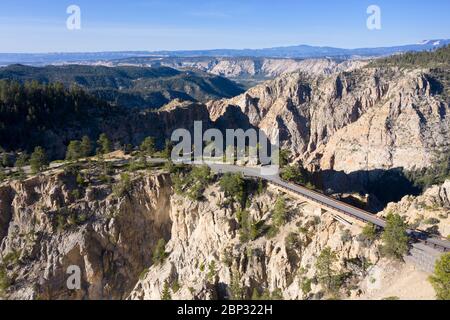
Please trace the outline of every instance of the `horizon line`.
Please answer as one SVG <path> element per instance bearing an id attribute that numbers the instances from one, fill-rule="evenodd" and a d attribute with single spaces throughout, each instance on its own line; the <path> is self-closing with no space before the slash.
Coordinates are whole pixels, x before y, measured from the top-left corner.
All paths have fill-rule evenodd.
<path id="1" fill-rule="evenodd" d="M 57 54 L 87 54 L 110 53 L 143 53 L 148 54 L 166 52 L 187 52 L 210 51 L 218 51 L 222 50 L 237 51 L 254 50 L 252 51 L 280 48 L 302 47 L 300 46 L 319 48 L 327 48 L 343 50 L 352 50 L 371 49 L 388 48 L 415 45 L 425 45 L 432 41 L 450 41 L 450 38 L 439 38 L 433 39 L 427 39 L 421 40 L 415 43 L 406 43 L 394 45 L 388 45 L 369 47 L 351 47 L 353 48 L 323 45 L 298 44 L 255 48 L 222 48 L 188 49 L 181 49 L 169 50 L 165 49 L 155 50 L 144 50 L 140 49 L 130 50 L 116 50 L 94 51 L 51 51 L 33 52 L 29 51 L 25 52 L 0 52 L 0 54 L 12 54 L 35 55 L 40 54 L 44 55 Z"/>

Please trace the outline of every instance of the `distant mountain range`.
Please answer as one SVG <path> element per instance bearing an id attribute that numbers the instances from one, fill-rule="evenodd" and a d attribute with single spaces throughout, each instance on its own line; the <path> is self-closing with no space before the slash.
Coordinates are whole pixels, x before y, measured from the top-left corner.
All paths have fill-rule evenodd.
<path id="1" fill-rule="evenodd" d="M 253 49 L 233 50 L 227 49 L 207 50 L 185 51 L 165 51 L 153 52 L 154 55 L 182 57 L 202 56 L 235 57 L 245 57 L 243 56 L 258 57 L 287 58 L 322 58 L 327 57 L 340 58 L 363 57 L 369 57 L 389 55 L 397 53 L 408 52 L 414 52 L 432 50 L 450 44 L 450 39 L 440 39 L 436 40 L 427 40 L 417 44 L 388 47 L 346 49 L 330 47 L 324 47 L 304 45 L 258 49 Z"/>
<path id="2" fill-rule="evenodd" d="M 345 59 L 363 57 L 376 57 L 389 55 L 406 52 L 414 52 L 432 50 L 450 44 L 450 39 L 423 40 L 422 43 L 388 47 L 347 49 L 330 47 L 325 47 L 304 45 L 281 47 L 258 49 L 224 49 L 204 50 L 182 51 L 140 51 L 73 53 L 48 53 L 30 54 L 0 53 L 0 65 L 7 65 L 17 63 L 36 65 L 56 64 L 70 62 L 97 61 L 104 61 L 134 57 L 233 57 L 258 57 L 281 58 L 334 58 Z"/>

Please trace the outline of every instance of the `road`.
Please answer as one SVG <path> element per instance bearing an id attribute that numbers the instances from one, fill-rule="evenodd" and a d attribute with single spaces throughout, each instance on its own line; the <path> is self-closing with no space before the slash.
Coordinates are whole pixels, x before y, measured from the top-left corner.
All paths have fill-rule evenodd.
<path id="1" fill-rule="evenodd" d="M 245 176 L 259 178 L 263 179 L 279 187 L 297 194 L 304 198 L 321 206 L 341 213 L 364 222 L 373 224 L 381 228 L 386 227 L 386 221 L 377 217 L 370 213 L 327 196 L 298 185 L 284 181 L 277 175 L 270 176 L 262 175 L 260 167 L 246 167 L 234 165 L 218 163 L 206 163 L 215 173 L 240 173 Z M 435 237 L 421 231 L 415 230 L 407 230 L 408 234 L 418 240 L 441 250 L 445 252 L 450 251 L 450 242 L 442 238 Z M 127 159 L 116 160 L 112 159 L 106 161 L 111 162 L 117 165 L 126 165 L 130 161 Z M 168 160 L 160 158 L 148 158 L 147 161 L 154 164 L 167 162 Z M 65 164 L 63 163 L 52 163 L 49 169 L 56 169 Z M 30 167 L 23 167 L 26 173 L 30 172 Z"/>
<path id="2" fill-rule="evenodd" d="M 247 176 L 261 178 L 275 185 L 297 194 L 309 200 L 322 206 L 341 213 L 356 219 L 361 220 L 367 223 L 371 223 L 381 228 L 386 227 L 386 221 L 377 217 L 370 213 L 314 191 L 298 185 L 284 181 L 278 176 L 269 176 L 261 175 L 259 168 L 253 168 L 222 164 L 209 164 L 209 165 L 213 171 L 221 173 L 230 172 L 235 173 L 239 172 Z M 427 244 L 446 252 L 450 250 L 450 242 L 441 238 L 431 236 L 421 231 L 413 230 L 407 230 L 409 235 Z"/>

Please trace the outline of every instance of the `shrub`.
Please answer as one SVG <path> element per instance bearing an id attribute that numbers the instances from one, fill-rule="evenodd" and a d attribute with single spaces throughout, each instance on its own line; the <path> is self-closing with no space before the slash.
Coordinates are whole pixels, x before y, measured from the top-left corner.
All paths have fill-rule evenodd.
<path id="1" fill-rule="evenodd" d="M 143 280 L 146 276 L 149 271 L 149 270 L 150 269 L 146 268 L 140 273 L 139 278 L 141 280 Z"/>
<path id="2" fill-rule="evenodd" d="M 431 225 L 435 225 L 440 223 L 440 220 L 436 218 L 432 217 L 429 218 L 425 220 L 424 221 L 425 224 Z"/>
<path id="3" fill-rule="evenodd" d="M 146 137 L 140 146 L 140 150 L 145 154 L 150 156 L 154 154 L 156 152 L 155 147 L 155 139 L 152 137 Z"/>
<path id="4" fill-rule="evenodd" d="M 305 277 L 306 278 L 301 278 L 300 283 L 300 287 L 303 294 L 303 296 L 308 296 L 310 293 L 312 289 L 311 284 L 312 286 L 312 279 L 307 278 Z"/>
<path id="5" fill-rule="evenodd" d="M 187 194 L 188 198 L 192 200 L 197 201 L 204 199 L 204 192 L 206 188 L 213 180 L 214 176 L 211 172 L 211 169 L 207 166 L 194 167 L 190 170 L 183 166 L 179 166 L 175 167 L 171 165 L 170 170 L 173 172 L 171 176 L 175 191 L 178 194 Z"/>
<path id="6" fill-rule="evenodd" d="M 263 222 L 255 222 L 252 218 L 247 210 L 237 210 L 236 217 L 240 226 L 239 233 L 241 242 L 246 242 L 251 240 L 255 240 L 263 234 L 265 230 L 265 226 Z"/>
<path id="7" fill-rule="evenodd" d="M 12 282 L 7 273 L 7 272 L 6 268 L 2 265 L 0 265 L 0 295 L 4 293 L 10 286 L 12 283 Z"/>
<path id="8" fill-rule="evenodd" d="M 348 242 L 352 240 L 352 235 L 350 230 L 346 229 L 346 231 L 345 229 L 341 236 L 341 241 L 344 243 Z"/>
<path id="9" fill-rule="evenodd" d="M 216 276 L 217 272 L 216 268 L 216 264 L 215 260 L 212 260 L 209 265 L 208 267 L 208 271 L 207 278 L 209 282 L 213 283 Z"/>
<path id="10" fill-rule="evenodd" d="M 79 189 L 75 189 L 70 192 L 71 196 L 75 199 L 80 199 L 81 197 L 81 193 Z"/>
<path id="11" fill-rule="evenodd" d="M 232 272 L 231 280 L 229 288 L 230 290 L 230 296 L 231 300 L 241 300 L 245 299 L 245 291 L 243 287 L 240 282 L 240 275 L 239 271 L 235 268 Z"/>
<path id="12" fill-rule="evenodd" d="M 172 284 L 172 291 L 175 293 L 179 291 L 181 287 L 181 286 L 179 282 L 178 278 L 174 280 Z"/>
<path id="13" fill-rule="evenodd" d="M 300 247 L 300 241 L 297 234 L 293 232 L 292 232 L 286 237 L 285 242 L 286 248 L 289 250 L 295 249 L 299 247 Z"/>
<path id="14" fill-rule="evenodd" d="M 113 188 L 113 192 L 115 196 L 119 198 L 129 194 L 129 192 L 132 186 L 130 175 L 125 173 L 122 173 L 120 182 L 116 183 Z"/>
<path id="15" fill-rule="evenodd" d="M 368 223 L 363 227 L 362 232 L 360 236 L 361 236 L 363 240 L 374 241 L 378 236 L 377 229 L 376 225 L 372 224 L 373 223 Z"/>
<path id="16" fill-rule="evenodd" d="M 158 265 L 158 264 L 162 264 L 168 255 L 165 251 L 166 241 L 163 239 L 159 239 L 155 248 L 153 252 L 152 258 L 153 264 Z"/>
<path id="17" fill-rule="evenodd" d="M 390 297 L 386 297 L 381 300 L 399 300 L 399 297 L 395 296 L 388 296 Z"/>

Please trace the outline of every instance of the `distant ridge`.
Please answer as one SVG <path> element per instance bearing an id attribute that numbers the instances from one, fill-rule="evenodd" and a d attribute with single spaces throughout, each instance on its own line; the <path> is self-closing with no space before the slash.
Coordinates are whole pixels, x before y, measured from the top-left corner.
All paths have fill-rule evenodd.
<path id="1" fill-rule="evenodd" d="M 419 42 L 421 43 L 387 47 L 345 49 L 332 47 L 303 45 L 257 49 L 224 49 L 202 50 L 160 51 L 131 51 L 109 52 L 64 53 L 41 53 L 37 54 L 33 53 L 22 53 L 18 54 L 14 53 L 0 53 L 0 65 L 7 65 L 16 63 L 36 65 L 41 65 L 62 63 L 69 62 L 94 61 L 105 61 L 135 57 L 161 56 L 166 57 L 258 57 L 285 58 L 325 58 L 323 57 L 346 59 L 360 57 L 376 57 L 408 52 L 416 52 L 432 50 L 450 44 L 450 39 L 433 39 Z"/>

